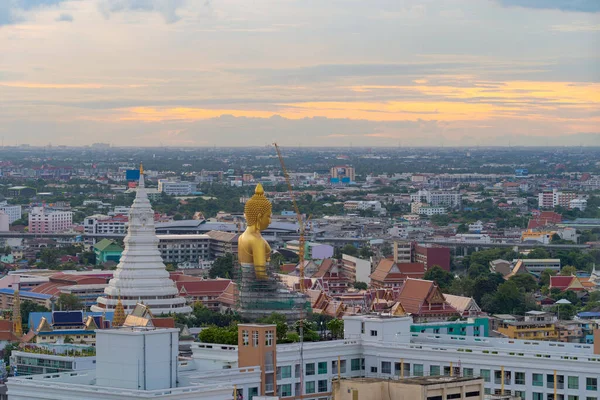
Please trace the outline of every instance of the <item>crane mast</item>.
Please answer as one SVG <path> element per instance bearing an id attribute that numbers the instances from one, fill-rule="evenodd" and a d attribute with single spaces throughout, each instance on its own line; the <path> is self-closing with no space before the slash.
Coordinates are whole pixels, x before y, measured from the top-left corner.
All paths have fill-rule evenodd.
<path id="1" fill-rule="evenodd" d="M 285 179 L 292 202 L 294 210 L 295 211 L 299 226 L 299 247 L 298 251 L 299 261 L 299 272 L 300 282 L 299 287 L 301 293 L 305 293 L 304 274 L 304 258 L 305 236 L 305 229 L 304 222 L 295 198 L 290 178 L 287 170 L 285 166 L 284 160 L 279 147 L 277 143 L 273 143 L 277 153 Z"/>

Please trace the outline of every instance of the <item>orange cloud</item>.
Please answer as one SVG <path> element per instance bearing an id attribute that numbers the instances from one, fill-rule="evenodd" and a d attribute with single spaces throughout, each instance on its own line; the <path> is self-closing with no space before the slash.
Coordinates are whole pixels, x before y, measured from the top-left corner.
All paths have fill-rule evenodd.
<path id="1" fill-rule="evenodd" d="M 132 84 L 130 85 L 118 85 L 110 84 L 110 85 L 95 83 L 78 83 L 70 84 L 50 83 L 24 82 L 17 81 L 13 82 L 0 82 L 0 86 L 16 88 L 39 89 L 91 89 L 114 88 L 133 88 L 146 87 L 147 85 Z"/>

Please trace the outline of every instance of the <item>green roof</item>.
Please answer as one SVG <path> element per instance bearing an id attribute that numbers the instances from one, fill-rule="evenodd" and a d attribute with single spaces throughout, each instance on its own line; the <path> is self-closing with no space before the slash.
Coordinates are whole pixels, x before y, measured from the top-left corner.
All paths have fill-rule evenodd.
<path id="1" fill-rule="evenodd" d="M 123 251 L 123 249 L 112 240 L 106 239 L 107 238 L 103 239 L 99 242 L 94 245 L 94 249 L 100 251 Z"/>

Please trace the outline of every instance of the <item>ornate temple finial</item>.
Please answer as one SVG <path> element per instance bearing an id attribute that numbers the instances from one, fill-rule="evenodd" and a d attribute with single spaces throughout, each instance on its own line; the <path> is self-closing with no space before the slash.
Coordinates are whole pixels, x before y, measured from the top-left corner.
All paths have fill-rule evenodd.
<path id="1" fill-rule="evenodd" d="M 23 336 L 22 319 L 20 309 L 20 304 L 21 306 L 20 300 L 19 291 L 18 289 L 14 291 L 13 304 L 13 315 L 12 313 L 13 331 L 15 336 L 19 337 Z"/>
<path id="2" fill-rule="evenodd" d="M 143 164 L 144 163 L 140 162 L 140 168 L 139 166 L 140 175 L 143 175 L 144 173 Z"/>
<path id="3" fill-rule="evenodd" d="M 118 327 L 122 326 L 126 318 L 123 305 L 121 301 L 120 293 L 119 289 L 118 301 L 115 307 L 113 316 L 112 325 L 114 327 Z"/>

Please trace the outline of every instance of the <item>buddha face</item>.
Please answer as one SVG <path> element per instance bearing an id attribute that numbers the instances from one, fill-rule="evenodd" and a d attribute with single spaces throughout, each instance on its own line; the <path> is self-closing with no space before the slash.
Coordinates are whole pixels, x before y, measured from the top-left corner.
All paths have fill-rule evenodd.
<path id="1" fill-rule="evenodd" d="M 257 224 L 258 229 L 262 231 L 266 229 L 267 229 L 271 222 L 271 215 L 270 213 L 262 215 L 262 213 L 258 215 Z"/>

